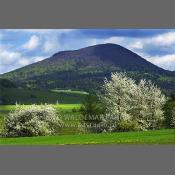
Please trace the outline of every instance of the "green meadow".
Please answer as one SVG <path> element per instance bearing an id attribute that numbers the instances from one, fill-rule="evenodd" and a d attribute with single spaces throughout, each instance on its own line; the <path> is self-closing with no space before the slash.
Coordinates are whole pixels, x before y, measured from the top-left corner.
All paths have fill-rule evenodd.
<path id="1" fill-rule="evenodd" d="M 80 115 L 79 110 L 82 102 L 88 93 L 82 91 L 64 90 L 60 89 L 50 90 L 32 90 L 7 88 L 5 93 L 6 95 L 6 99 L 12 102 L 13 104 L 14 105 L 0 105 L 0 134 L 3 130 L 4 119 L 9 113 L 11 111 L 15 110 L 16 105 L 14 104 L 17 100 L 18 105 L 23 105 L 26 107 L 33 103 L 37 104 L 37 105 L 45 103 L 51 104 L 57 111 L 65 125 L 61 128 L 58 134 L 54 136 L 25 137 L 11 138 L 0 138 L 0 145 L 57 145 L 80 144 L 175 144 L 175 129 L 165 129 L 152 131 L 138 132 L 128 132 L 106 133 L 94 134 L 81 132 L 79 127 L 75 127 L 80 124 L 80 120 L 77 120 L 76 116 Z M 72 119 L 68 119 L 69 116 L 73 117 Z"/>
<path id="2" fill-rule="evenodd" d="M 44 136 L 34 137 L 30 137 L 10 138 L 0 138 L 0 144 L 3 145 L 66 145 L 79 144 L 77 145 L 86 144 L 116 144 L 175 144 L 175 129 L 169 129 L 167 130 L 159 130 L 153 131 L 137 132 L 111 133 L 91 134 L 71 135 Z"/>
<path id="3" fill-rule="evenodd" d="M 29 137 L 7 138 L 0 137 L 0 145 L 58 145 L 81 144 L 175 144 L 175 129 L 167 129 L 151 131 L 137 132 L 129 132 L 107 133 L 96 134 L 88 133 L 84 134 L 82 133 L 80 134 L 79 128 L 73 127 L 62 127 L 58 135 L 54 136 L 49 136 Z M 71 115 L 78 115 L 81 104 L 59 104 L 57 105 L 53 105 L 57 110 L 62 117 L 62 119 L 67 125 L 72 124 L 77 125 L 81 122 L 77 120 L 67 120 L 66 117 L 64 121 L 64 116 Z M 0 105 L 0 132 L 2 131 L 3 123 L 4 119 L 8 114 L 11 111 L 15 109 L 15 105 Z M 29 105 L 24 105 L 27 106 Z"/>

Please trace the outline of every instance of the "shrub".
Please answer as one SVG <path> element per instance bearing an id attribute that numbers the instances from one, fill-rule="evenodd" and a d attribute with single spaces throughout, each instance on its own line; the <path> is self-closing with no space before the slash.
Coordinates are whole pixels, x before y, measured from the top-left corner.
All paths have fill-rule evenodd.
<path id="1" fill-rule="evenodd" d="M 171 128 L 175 128 L 175 107 L 172 111 L 172 115 L 171 122 L 170 124 Z"/>
<path id="2" fill-rule="evenodd" d="M 82 124 L 84 124 L 89 127 L 85 129 L 92 131 L 93 132 L 99 132 L 100 130 L 95 126 L 101 122 L 101 114 L 102 116 L 105 112 L 105 108 L 104 105 L 103 105 L 98 97 L 95 93 L 90 93 L 85 99 L 82 104 L 80 111 L 83 116 Z"/>
<path id="3" fill-rule="evenodd" d="M 174 127 L 173 126 L 172 121 L 173 121 L 173 117 L 175 114 L 174 115 L 175 111 L 174 113 L 175 109 L 175 98 L 169 98 L 169 99 L 166 103 L 164 107 L 164 112 L 165 118 L 164 123 L 165 127 L 170 128 Z"/>
<path id="4" fill-rule="evenodd" d="M 78 112 L 79 111 L 75 108 L 73 108 L 72 111 L 74 113 Z"/>
<path id="5" fill-rule="evenodd" d="M 136 121 L 128 120 L 122 120 L 118 122 L 117 125 L 116 130 L 122 132 L 133 131 L 137 131 L 141 130 L 141 129 L 139 125 Z"/>
<path id="6" fill-rule="evenodd" d="M 119 123 L 124 121 L 122 124 L 126 125 L 126 121 L 136 121 L 139 123 L 141 130 L 148 130 L 160 128 L 161 124 L 164 119 L 164 115 L 162 109 L 166 101 L 166 97 L 162 94 L 161 90 L 150 81 L 142 80 L 137 84 L 133 79 L 127 77 L 125 73 L 112 73 L 110 81 L 106 79 L 103 87 L 104 89 L 104 94 L 101 95 L 101 100 L 102 98 L 104 105 L 105 103 L 107 113 L 112 117 L 107 119 L 109 120 L 105 120 L 106 123 L 112 122 Z M 116 129 L 117 128 L 112 128 L 115 132 Z"/>
<path id="7" fill-rule="evenodd" d="M 9 137 L 24 136 L 37 136 L 52 135 L 57 133 L 59 128 L 60 128 L 62 122 L 61 121 L 56 114 L 56 110 L 50 105 L 35 105 L 27 106 L 29 107 L 17 105 L 16 109 L 9 114 L 5 120 L 5 129 L 4 127 L 5 132 L 5 136 Z"/>
<path id="8" fill-rule="evenodd" d="M 139 131 L 143 130 L 140 124 L 135 120 L 126 119 L 116 120 L 116 117 L 112 117 L 108 116 L 111 118 L 107 119 L 109 118 L 103 119 L 103 121 L 99 124 L 101 131 L 102 132 L 106 131 L 113 132 L 122 132 L 135 131 Z"/>
<path id="9" fill-rule="evenodd" d="M 96 115 L 104 114 L 105 110 L 105 108 L 103 104 L 101 102 L 97 95 L 98 94 L 92 93 L 90 93 L 90 94 L 86 96 L 85 100 L 84 100 L 80 109 L 80 112 L 85 116 L 95 116 L 93 115 L 97 116 Z"/>

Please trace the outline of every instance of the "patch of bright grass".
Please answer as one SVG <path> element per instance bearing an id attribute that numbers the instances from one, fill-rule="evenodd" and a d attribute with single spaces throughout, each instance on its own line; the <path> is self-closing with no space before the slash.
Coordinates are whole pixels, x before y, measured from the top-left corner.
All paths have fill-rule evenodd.
<path id="1" fill-rule="evenodd" d="M 50 136 L 34 137 L 30 137 L 10 138 L 0 138 L 0 144 L 3 145 L 59 145 L 80 144 L 175 144 L 175 129 L 166 129 L 168 130 L 163 130 L 149 131 L 139 132 L 111 133 L 91 134 L 71 135 Z"/>

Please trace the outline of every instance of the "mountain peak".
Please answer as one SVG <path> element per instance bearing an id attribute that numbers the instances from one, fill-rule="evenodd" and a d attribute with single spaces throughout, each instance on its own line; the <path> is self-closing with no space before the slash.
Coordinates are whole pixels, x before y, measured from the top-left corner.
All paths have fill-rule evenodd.
<path id="1" fill-rule="evenodd" d="M 94 53 L 94 50 L 97 49 L 115 49 L 120 48 L 127 49 L 117 44 L 111 43 L 106 43 L 104 44 L 99 44 L 93 45 L 78 49 L 74 50 L 72 50 L 60 51 L 54 54 L 53 54 L 52 58 L 53 57 L 69 53 L 74 52 L 82 52 L 82 51 Z"/>
<path id="2" fill-rule="evenodd" d="M 111 72 L 124 71 L 129 73 L 137 79 L 142 78 L 146 78 L 155 80 L 161 78 L 157 82 L 162 86 L 166 86 L 164 82 L 160 82 L 162 76 L 172 76 L 172 72 L 165 70 L 154 65 L 135 53 L 117 44 L 107 43 L 105 44 L 101 44 L 90 46 L 76 50 L 62 51 L 55 54 L 49 58 L 39 62 L 35 63 L 5 74 L 1 77 L 9 79 L 25 87 L 44 88 L 48 89 L 53 88 L 60 88 L 81 89 L 85 90 L 94 88 L 98 87 L 98 84 L 102 83 L 105 77 L 110 78 Z M 173 83 L 169 85 L 175 87 Z"/>

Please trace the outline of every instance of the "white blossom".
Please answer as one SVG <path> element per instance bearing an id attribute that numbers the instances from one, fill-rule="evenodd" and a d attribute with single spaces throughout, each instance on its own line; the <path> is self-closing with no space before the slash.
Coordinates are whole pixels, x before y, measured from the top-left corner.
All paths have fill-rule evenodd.
<path id="1" fill-rule="evenodd" d="M 108 121 L 102 121 L 104 122 L 113 123 L 118 122 L 123 120 L 128 121 L 137 121 L 141 130 L 153 129 L 157 128 L 164 117 L 163 113 L 162 108 L 166 101 L 166 99 L 159 88 L 154 85 L 151 81 L 141 80 L 138 85 L 133 79 L 127 77 L 125 73 L 112 73 L 111 78 L 111 80 L 109 80 L 105 79 L 104 88 L 104 95 L 101 96 L 101 98 L 106 105 L 107 111 L 110 114 L 111 118 L 110 117 Z"/>
<path id="2" fill-rule="evenodd" d="M 27 106 L 17 105 L 15 111 L 12 111 L 9 115 L 5 120 L 5 135 L 8 136 L 30 136 L 47 135 L 51 135 L 56 133 L 58 128 L 60 127 L 62 122 L 56 114 L 56 110 L 50 105 L 33 105 Z"/>

